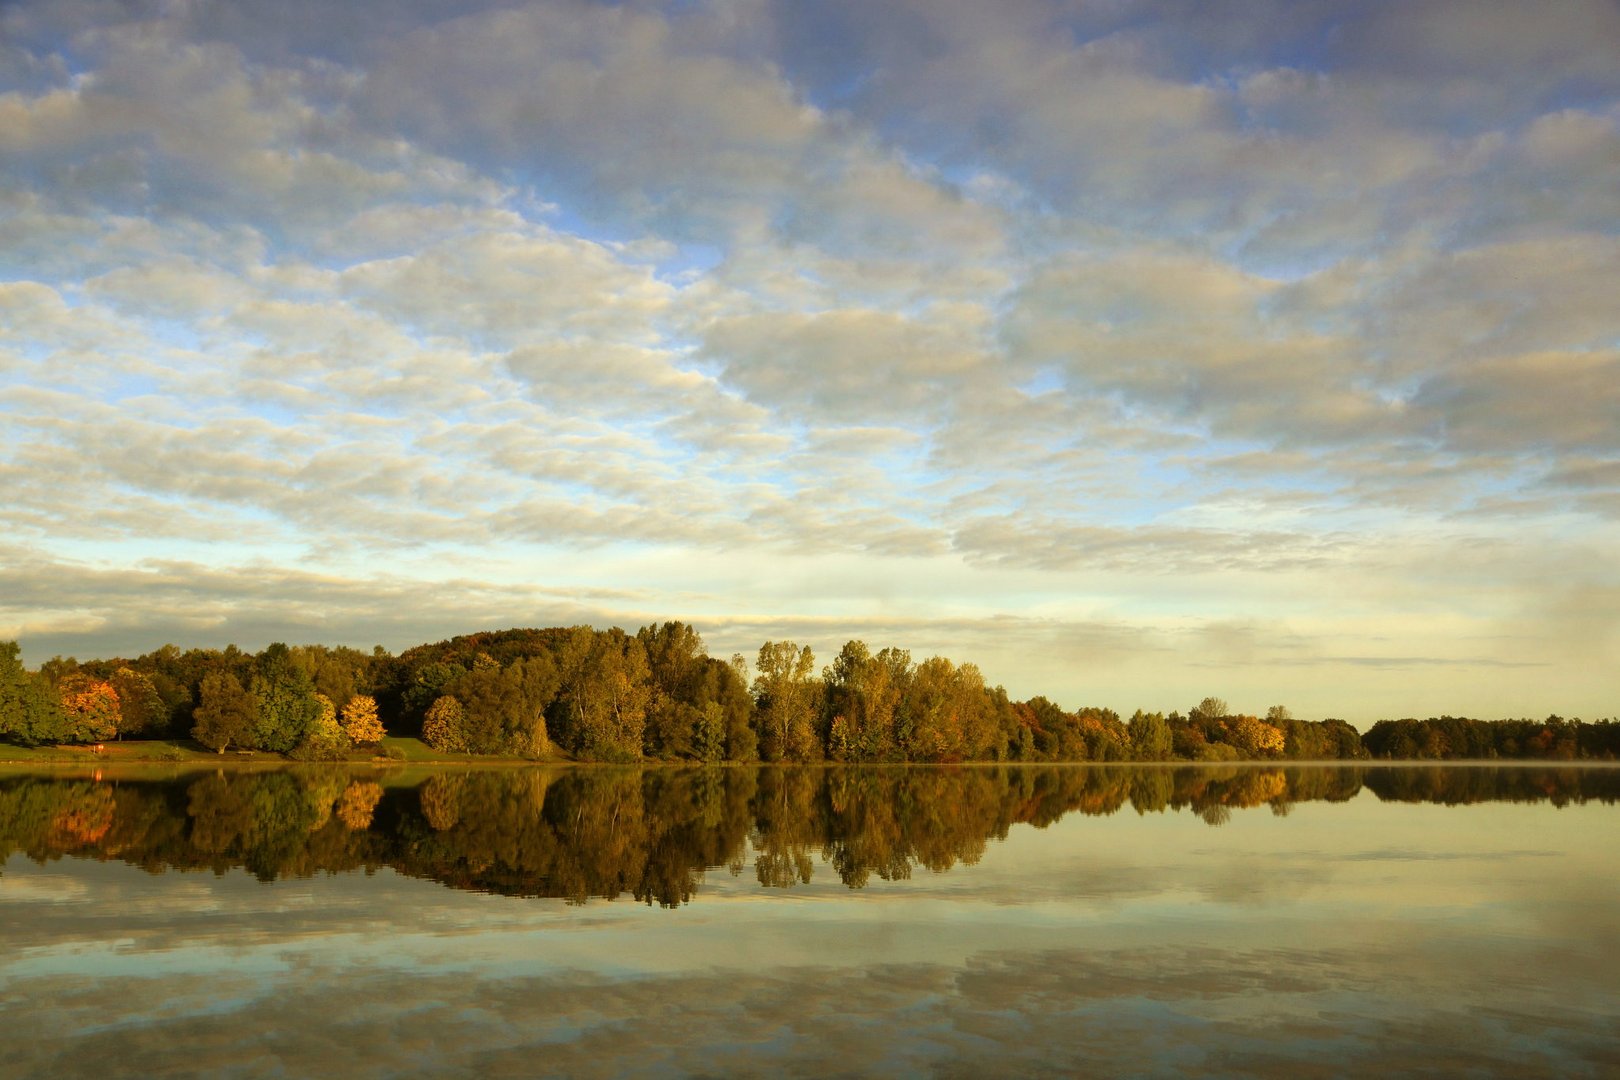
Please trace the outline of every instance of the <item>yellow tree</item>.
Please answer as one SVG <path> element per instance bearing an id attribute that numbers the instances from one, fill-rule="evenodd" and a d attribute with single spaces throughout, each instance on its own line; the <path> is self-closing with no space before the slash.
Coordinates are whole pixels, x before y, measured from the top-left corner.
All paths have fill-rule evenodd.
<path id="1" fill-rule="evenodd" d="M 1231 744 L 1249 757 L 1264 758 L 1279 756 L 1284 751 L 1286 739 L 1282 731 L 1253 716 L 1242 715 L 1233 717 L 1225 723 Z"/>
<path id="2" fill-rule="evenodd" d="M 432 749 L 444 753 L 468 751 L 465 728 L 465 711 L 460 701 L 454 696 L 445 695 L 438 698 L 428 710 L 424 718 L 422 738 Z"/>
<path id="3" fill-rule="evenodd" d="M 368 695 L 355 695 L 342 709 L 342 726 L 349 739 L 356 744 L 376 744 L 384 737 L 385 731 L 377 713 L 376 699 Z"/>

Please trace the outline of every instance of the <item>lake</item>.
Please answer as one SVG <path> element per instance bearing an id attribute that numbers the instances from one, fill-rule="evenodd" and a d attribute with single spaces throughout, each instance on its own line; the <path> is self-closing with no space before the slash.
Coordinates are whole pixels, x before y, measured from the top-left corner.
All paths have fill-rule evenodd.
<path id="1" fill-rule="evenodd" d="M 1620 768 L 1471 766 L 788 768 L 399 770 L 303 769 L 0 775 L 0 1006 L 9 1036 L 0 1075 L 446 1076 L 881 1075 L 1414 1075 L 1611 1076 L 1620 1074 Z"/>

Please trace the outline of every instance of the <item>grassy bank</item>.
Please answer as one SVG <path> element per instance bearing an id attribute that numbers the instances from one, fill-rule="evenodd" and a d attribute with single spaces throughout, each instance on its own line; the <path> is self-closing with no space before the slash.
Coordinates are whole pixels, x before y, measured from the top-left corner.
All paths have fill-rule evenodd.
<path id="1" fill-rule="evenodd" d="M 227 750 L 223 755 L 186 738 L 161 740 L 123 740 L 102 744 L 99 749 L 91 746 L 59 746 L 23 747 L 0 744 L 0 765 L 68 765 L 82 767 L 125 764 L 188 764 L 214 767 L 298 763 L 286 755 L 265 751 Z M 535 762 L 507 757 L 439 753 L 415 737 L 385 737 L 375 749 L 355 749 L 337 763 L 370 764 L 478 764 L 527 765 Z"/>

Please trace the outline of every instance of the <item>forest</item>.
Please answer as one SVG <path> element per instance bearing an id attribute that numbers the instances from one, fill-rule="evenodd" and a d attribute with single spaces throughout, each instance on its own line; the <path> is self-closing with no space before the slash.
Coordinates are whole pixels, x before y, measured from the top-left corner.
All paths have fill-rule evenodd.
<path id="1" fill-rule="evenodd" d="M 162 648 L 138 657 L 82 661 L 58 656 L 28 671 L 16 642 L 0 642 L 0 740 L 25 747 L 104 743 L 121 739 L 190 739 L 212 751 L 265 752 L 305 761 L 341 761 L 377 748 L 386 734 L 421 738 L 437 755 L 610 762 L 1069 762 L 1520 758 L 1554 760 L 1614 760 L 1620 752 L 1620 723 L 1562 719 L 1489 721 L 1452 717 L 1379 721 L 1364 735 L 1343 719 L 1301 720 L 1279 705 L 1261 715 L 1237 712 L 1217 697 L 1206 697 L 1183 714 L 1137 711 L 1125 720 L 1113 709 L 1091 706 L 1066 709 L 1043 696 L 1014 701 L 1001 686 L 989 686 L 977 666 L 849 641 L 819 672 L 811 648 L 788 641 L 767 641 L 754 657 L 713 658 L 692 626 L 674 620 L 628 632 L 582 626 L 478 632 L 402 651 L 274 643 L 261 651 Z"/>

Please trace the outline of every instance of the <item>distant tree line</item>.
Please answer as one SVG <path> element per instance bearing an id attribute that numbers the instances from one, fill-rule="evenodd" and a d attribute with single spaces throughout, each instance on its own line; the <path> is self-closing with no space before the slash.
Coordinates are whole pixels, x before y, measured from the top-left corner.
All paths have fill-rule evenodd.
<path id="1" fill-rule="evenodd" d="M 1362 738 L 1370 756 L 1383 759 L 1450 760 L 1464 759 L 1613 760 L 1620 756 L 1620 725 L 1607 720 L 1589 722 L 1552 715 L 1540 721 L 1526 719 L 1491 721 L 1449 716 L 1423 719 L 1380 720 Z"/>
<path id="2" fill-rule="evenodd" d="M 1276 705 L 1262 716 L 1234 712 L 1221 698 L 1205 698 L 1185 714 L 1136 711 L 1127 721 L 1106 707 L 1063 708 L 1043 696 L 1016 702 L 972 665 L 934 656 L 915 663 L 908 651 L 850 641 L 819 673 L 811 648 L 788 641 L 767 641 L 754 657 L 712 658 L 694 628 L 679 621 L 625 631 L 584 626 L 480 632 L 392 654 L 344 647 L 271 645 L 262 651 L 163 648 L 136 658 L 86 661 L 57 657 L 28 672 L 15 642 L 0 643 L 0 740 L 27 746 L 103 742 L 118 738 L 190 737 L 207 748 L 270 751 L 305 760 L 340 760 L 393 734 L 419 736 L 439 753 L 624 762 L 651 760 L 714 762 L 1200 761 L 1419 758 L 1613 759 L 1620 754 L 1620 724 L 1561 719 L 1486 722 L 1448 717 L 1380 722 L 1364 737 L 1343 720 L 1303 721 Z"/>

